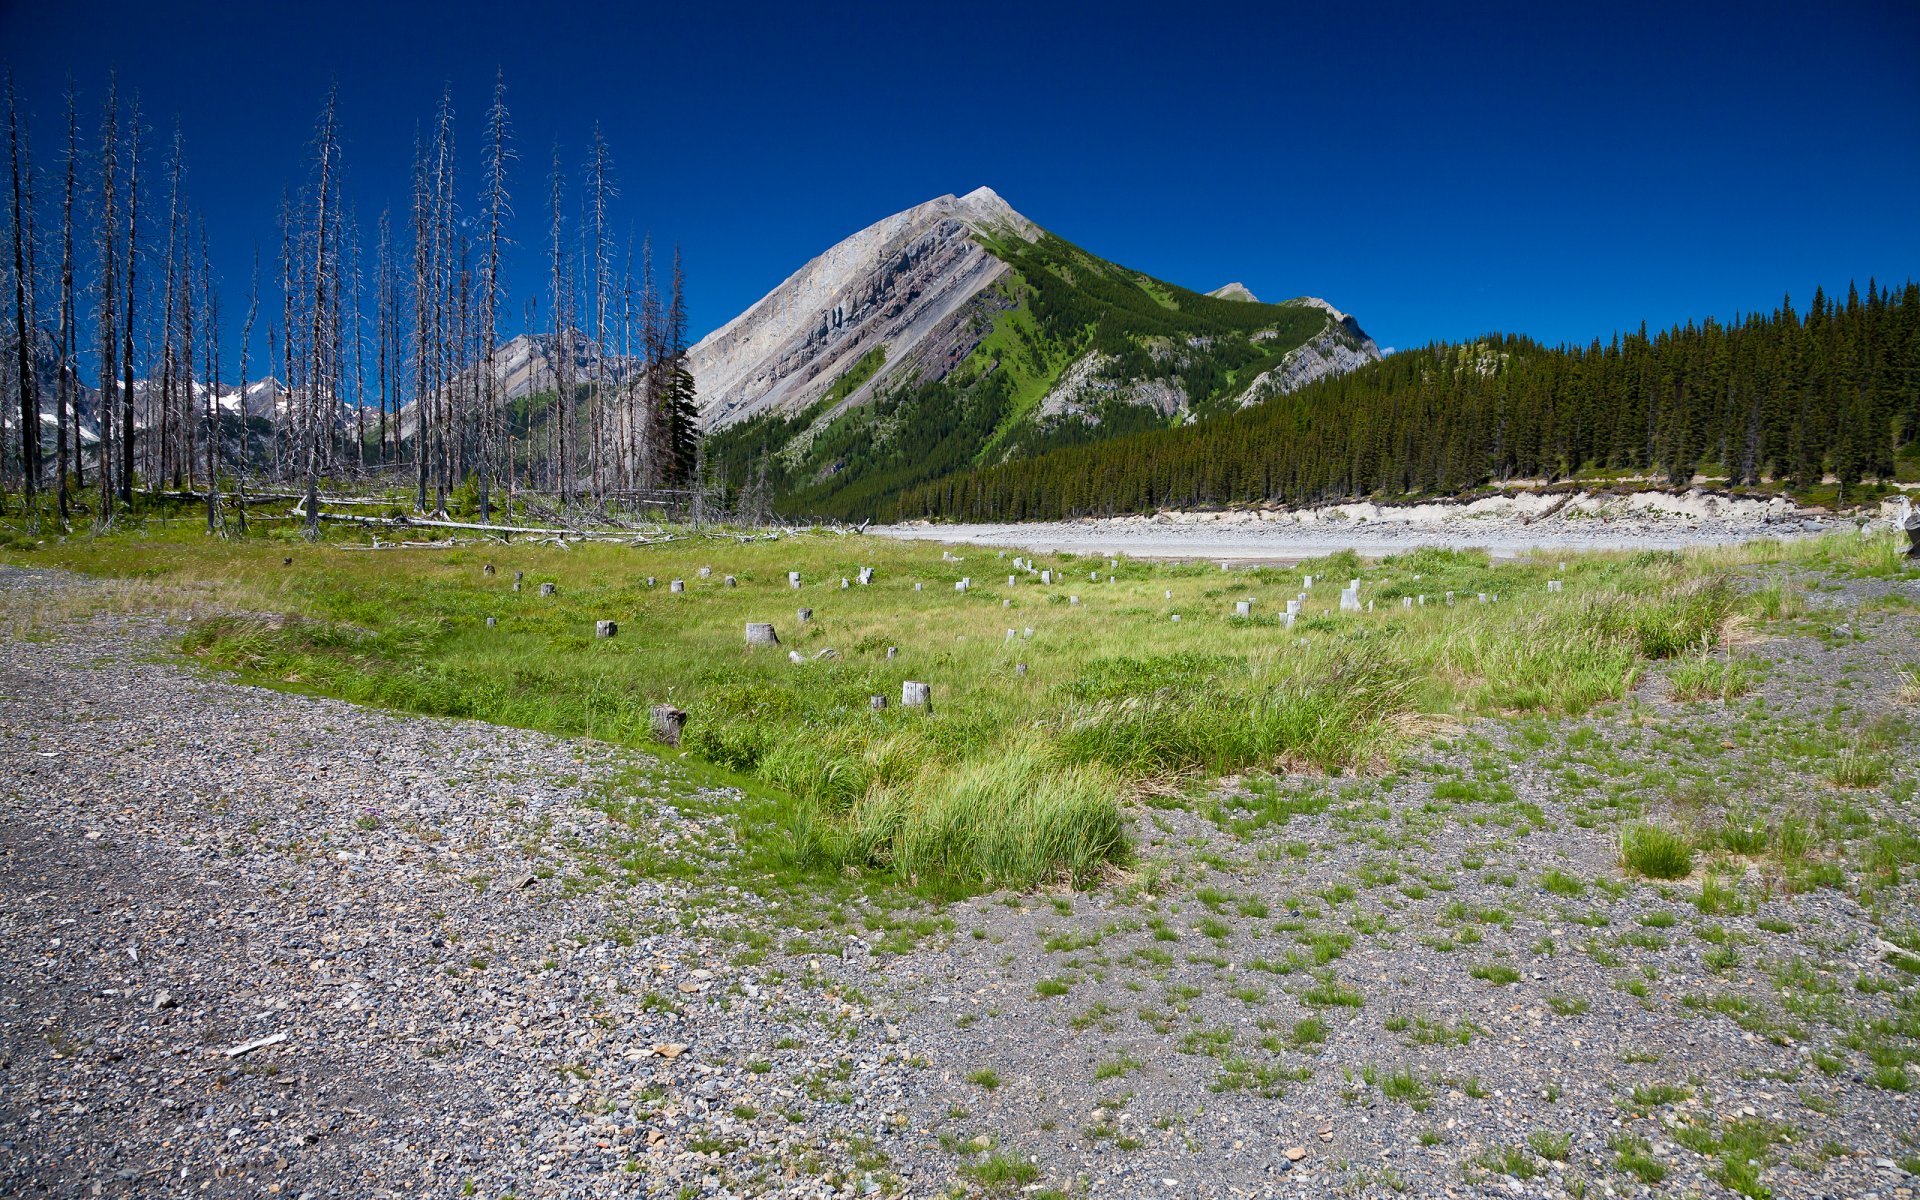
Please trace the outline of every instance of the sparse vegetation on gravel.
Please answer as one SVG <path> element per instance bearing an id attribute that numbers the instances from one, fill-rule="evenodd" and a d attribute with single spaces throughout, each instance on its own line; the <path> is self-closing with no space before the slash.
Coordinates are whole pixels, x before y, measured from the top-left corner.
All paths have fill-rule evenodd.
<path id="1" fill-rule="evenodd" d="M 1920 582 L 1878 537 L 1690 554 L 1569 559 L 1564 594 L 1513 583 L 1547 567 L 1442 555 L 1360 568 L 1325 563 L 1295 631 L 1257 623 L 1302 575 L 1056 562 L 1046 568 L 1116 575 L 1109 599 L 1054 604 L 1028 579 L 992 597 L 933 584 L 993 555 L 845 558 L 879 568 L 874 584 L 798 593 L 721 542 L 673 550 L 689 593 L 629 591 L 614 552 L 497 551 L 564 563 L 557 597 L 513 599 L 471 551 L 291 550 L 233 566 L 157 541 L 58 551 L 119 581 L 0 570 L 9 656 L 1 676 L 6 994 L 25 998 L 0 1027 L 16 1093 L 41 1098 L 0 1135 L 28 1149 L 27 1168 L 125 1195 L 164 1175 L 224 1196 L 356 1170 L 474 1194 L 980 1194 L 1426 1194 L 1520 1187 L 1546 1194 L 1898 1195 L 1920 1159 L 1908 1108 L 1920 1062 L 1920 726 L 1904 693 L 1920 656 Z M 1166 690 L 1231 723 L 1262 642 L 1320 667 L 1362 654 L 1399 672 L 1387 718 L 1328 757 L 1267 749 L 1174 709 L 1063 750 L 1067 714 Z M 997 856 L 1056 855 L 965 831 L 929 840 L 916 868 L 851 842 L 879 797 L 896 823 L 971 771 L 980 790 L 928 826 L 949 829 L 1034 781 L 1102 772 L 1123 851 L 1013 887 Z M 808 797 L 777 776 L 646 746 L 641 703 L 664 695 L 692 715 L 863 754 L 929 755 L 935 791 L 896 774 Z M 433 681 L 571 738 L 361 710 L 289 691 L 385 685 L 417 709 Z M 734 644 L 747 609 L 808 604 L 839 660 L 754 660 Z M 933 717 L 895 713 L 843 735 L 889 669 L 937 680 Z M 1746 692 L 1689 699 L 1675 679 L 1707 655 L 1749 667 Z M 1321 590 L 1353 576 L 1429 603 L 1341 615 Z M 278 693 L 201 678 L 161 660 L 186 637 L 203 663 L 244 668 Z M 743 714 L 712 703 L 734 663 L 773 708 Z M 1498 580 L 1499 604 L 1433 602 L 1465 578 Z M 776 555 L 844 553 L 855 541 L 781 540 Z M 703 594 L 692 569 L 710 560 L 742 587 Z M 596 644 L 589 620 L 618 605 L 619 636 Z M 733 605 L 703 642 L 693 605 Z M 224 1050 L 284 1029 L 290 1040 L 225 1059 Z M 825 846 L 781 854 L 804 819 Z M 136 614 L 170 607 L 194 620 L 164 628 Z"/>

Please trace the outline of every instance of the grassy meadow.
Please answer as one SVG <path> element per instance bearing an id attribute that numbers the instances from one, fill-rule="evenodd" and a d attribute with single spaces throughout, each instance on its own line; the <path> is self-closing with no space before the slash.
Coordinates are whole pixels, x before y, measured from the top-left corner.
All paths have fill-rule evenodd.
<path id="1" fill-rule="evenodd" d="M 1729 641 L 1744 622 L 1794 617 L 1798 586 L 1767 579 L 1768 566 L 1787 563 L 1888 575 L 1903 570 L 1892 536 L 1834 538 L 1691 553 L 1599 554 L 1497 562 L 1480 553 L 1424 550 L 1368 563 L 1346 553 L 1281 570 L 1038 555 L 1053 584 L 1012 565 L 1017 552 L 897 541 L 836 532 L 700 536 L 649 546 L 508 544 L 376 551 L 345 532 L 313 545 L 279 536 L 215 542 L 184 520 L 0 549 L 0 561 L 65 567 L 116 579 L 165 605 L 198 609 L 183 644 L 199 660 L 268 684 L 401 709 L 647 746 L 652 705 L 669 702 L 690 714 L 680 754 L 695 774 L 746 788 L 741 840 L 783 867 L 880 874 L 945 893 L 1062 882 L 1085 887 L 1128 859 L 1128 802 L 1248 771 L 1367 772 L 1460 719 L 1483 714 L 1574 715 L 1625 696 L 1649 660 L 1677 658 L 1702 696 L 1739 683 Z M 1338 591 L 1356 577 L 1374 612 L 1339 612 Z M 931 684 L 931 711 L 900 706 L 902 682 Z M 773 622 L 782 645 L 748 648 L 745 624 Z M 1278 615 L 1303 590 L 1307 598 L 1291 631 Z M 594 622 L 617 621 L 617 637 L 596 639 Z"/>

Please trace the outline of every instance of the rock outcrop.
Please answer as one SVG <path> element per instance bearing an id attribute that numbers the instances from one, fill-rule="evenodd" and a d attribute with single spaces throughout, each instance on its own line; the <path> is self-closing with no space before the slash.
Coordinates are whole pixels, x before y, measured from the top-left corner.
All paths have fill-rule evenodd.
<path id="1" fill-rule="evenodd" d="M 967 308 L 1010 270 L 981 244 L 980 237 L 1035 239 L 1040 230 L 984 186 L 964 196 L 946 195 L 870 225 L 806 264 L 756 304 L 691 347 L 690 360 L 709 430 L 767 411 L 800 413 L 822 398 L 842 375 L 873 349 L 886 347 L 885 363 L 845 402 L 856 404 L 905 370 L 919 368 L 922 378 L 936 378 L 971 351 L 991 323 L 968 319 Z M 975 331 L 972 342 L 961 345 L 969 328 Z"/>

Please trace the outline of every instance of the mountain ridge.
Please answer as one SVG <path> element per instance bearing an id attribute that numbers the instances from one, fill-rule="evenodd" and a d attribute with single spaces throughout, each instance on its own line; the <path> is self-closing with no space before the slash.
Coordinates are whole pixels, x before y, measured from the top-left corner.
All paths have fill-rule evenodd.
<path id="1" fill-rule="evenodd" d="M 795 515 L 871 515 L 910 475 L 919 483 L 936 467 L 959 470 L 1156 425 L 1203 419 L 1378 359 L 1378 349 L 1351 316 L 1317 297 L 1263 305 L 1242 284 L 1199 293 L 1120 266 L 1059 238 L 1023 216 L 989 187 L 942 196 L 872 223 L 804 264 L 752 306 L 696 343 L 689 354 L 710 439 L 709 455 L 731 482 L 768 479 L 778 506 Z"/>

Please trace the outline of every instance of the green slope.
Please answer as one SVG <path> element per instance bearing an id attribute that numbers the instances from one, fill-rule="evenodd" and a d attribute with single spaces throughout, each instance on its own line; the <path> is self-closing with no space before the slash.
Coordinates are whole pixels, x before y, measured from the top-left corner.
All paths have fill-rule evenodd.
<path id="1" fill-rule="evenodd" d="M 980 236 L 983 245 L 1012 268 L 991 293 L 975 299 L 972 308 L 974 347 L 953 370 L 934 380 L 902 368 L 871 401 L 840 413 L 833 410 L 881 365 L 862 359 L 812 410 L 796 415 L 764 414 L 714 433 L 706 443 L 707 462 L 735 489 L 765 486 L 784 515 L 856 519 L 889 515 L 901 493 L 944 476 L 1231 411 L 1253 379 L 1333 325 L 1324 310 L 1305 303 L 1265 304 L 1210 297 L 1111 263 L 1050 234 L 1034 242 Z M 1089 354 L 1098 355 L 1094 394 L 1075 415 L 1042 414 L 1042 403 L 1067 371 Z"/>
<path id="2" fill-rule="evenodd" d="M 1586 346 L 1545 347 L 1520 336 L 1500 336 L 1409 351 L 1205 423 L 1064 448 L 929 481 L 898 498 L 893 516 L 970 520 L 1052 519 L 1229 504 L 1312 504 L 1365 496 L 1388 500 L 1450 496 L 1512 481 L 1692 485 L 1788 492 L 1827 505 L 1871 503 L 1897 483 L 1920 477 L 1920 286 L 1910 283 L 1833 301 L 1817 290 L 1805 315 L 1788 305 L 1726 325 L 1710 318 L 1650 334 L 1645 329 Z"/>

